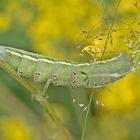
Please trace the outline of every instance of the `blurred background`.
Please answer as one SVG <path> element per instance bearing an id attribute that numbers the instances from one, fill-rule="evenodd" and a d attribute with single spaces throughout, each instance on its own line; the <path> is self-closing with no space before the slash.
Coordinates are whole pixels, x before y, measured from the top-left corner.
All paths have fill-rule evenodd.
<path id="1" fill-rule="evenodd" d="M 0 0 L 0 45 L 9 46 L 47 55 L 49 57 L 82 62 L 89 62 L 91 57 L 87 55 L 81 56 L 81 51 L 89 42 L 89 38 L 85 35 L 83 31 L 88 31 L 88 35 L 93 37 L 99 34 L 104 34 L 105 39 L 110 26 L 114 22 L 113 28 L 114 32 L 110 41 L 109 49 L 115 54 L 115 52 L 126 50 L 127 48 L 124 37 L 129 30 L 129 24 L 139 33 L 140 25 L 139 15 L 140 11 L 140 0 L 121 0 L 116 14 L 114 14 L 118 1 L 119 0 L 47 0 L 10 0 Z M 102 89 L 98 89 L 94 90 L 94 95 L 91 108 L 89 114 L 85 139 L 88 140 L 140 140 L 140 85 L 140 73 L 137 71 L 114 83 Z M 39 103 L 31 100 L 31 94 L 11 76 L 1 69 L 0 70 L 0 140 L 64 140 L 63 134 L 61 132 L 60 128 L 56 128 L 48 118 L 47 114 Z M 50 103 L 53 107 L 65 128 L 65 133 L 69 138 L 71 140 L 80 140 L 84 119 L 86 112 L 77 104 L 84 104 L 85 107 L 88 104 L 91 90 L 85 89 L 73 89 L 70 87 L 57 87 L 51 86 L 48 91 Z M 112 54 L 106 53 L 105 58 L 109 58 Z M 75 103 L 73 103 L 73 99 L 76 99 Z M 80 41 L 80 47 L 77 42 Z"/>

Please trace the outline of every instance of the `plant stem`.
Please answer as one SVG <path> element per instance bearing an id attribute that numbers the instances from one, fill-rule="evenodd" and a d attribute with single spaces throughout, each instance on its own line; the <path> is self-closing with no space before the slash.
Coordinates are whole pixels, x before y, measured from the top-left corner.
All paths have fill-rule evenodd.
<path id="1" fill-rule="evenodd" d="M 94 92 L 93 94 L 93 90 L 90 96 L 90 98 L 87 108 L 86 115 L 84 120 L 84 124 L 81 137 L 81 140 L 84 140 L 86 130 L 88 118 L 88 116 L 91 104 Z"/>
<path id="2" fill-rule="evenodd" d="M 102 60 L 107 47 L 108 41 L 110 37 L 111 32 L 115 21 L 115 17 L 119 6 L 120 5 L 120 1 L 122 0 L 118 0 L 117 6 L 116 6 L 113 18 L 113 21 L 110 27 L 108 32 L 106 41 L 105 42 L 104 49 L 102 53 L 101 60 Z"/>

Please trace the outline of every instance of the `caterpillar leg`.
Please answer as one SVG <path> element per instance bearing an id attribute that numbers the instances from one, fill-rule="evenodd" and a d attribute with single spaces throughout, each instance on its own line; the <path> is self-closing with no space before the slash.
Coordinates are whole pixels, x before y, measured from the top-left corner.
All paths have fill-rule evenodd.
<path id="1" fill-rule="evenodd" d="M 46 92 L 48 88 L 51 83 L 52 82 L 48 82 L 51 80 L 47 80 L 47 81 L 44 86 L 42 93 L 42 96 L 45 97 L 46 97 L 47 93 Z"/>
<path id="2" fill-rule="evenodd" d="M 45 104 L 46 103 L 46 99 L 39 94 L 33 94 L 32 92 L 31 98 L 32 102 L 34 99 L 37 101 L 41 104 Z"/>
<path id="3" fill-rule="evenodd" d="M 47 97 L 47 93 L 46 92 L 50 84 L 55 82 L 57 80 L 56 77 L 57 76 L 51 76 L 53 77 L 49 77 L 45 84 L 43 89 L 42 94 L 43 97 Z"/>

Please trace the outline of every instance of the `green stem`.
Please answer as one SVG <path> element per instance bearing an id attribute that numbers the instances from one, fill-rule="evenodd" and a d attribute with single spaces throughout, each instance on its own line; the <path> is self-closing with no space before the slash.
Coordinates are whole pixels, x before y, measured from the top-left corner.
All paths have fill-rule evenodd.
<path id="1" fill-rule="evenodd" d="M 104 48 L 102 53 L 101 60 L 103 59 L 104 54 L 106 51 L 107 46 L 109 38 L 110 38 L 110 35 L 115 21 L 115 18 L 113 18 L 113 21 L 110 27 L 108 32 L 106 42 L 105 40 Z M 112 17 L 115 17 L 117 13 L 118 8 L 120 4 L 121 0 L 118 0 L 118 1 L 117 5 L 115 9 L 114 16 Z"/>
<path id="2" fill-rule="evenodd" d="M 86 130 L 88 117 L 89 112 L 92 100 L 94 92 L 93 94 L 93 90 L 92 93 L 91 93 L 89 102 L 87 108 L 86 116 L 85 116 L 83 130 L 82 131 L 81 140 L 84 140 Z"/>

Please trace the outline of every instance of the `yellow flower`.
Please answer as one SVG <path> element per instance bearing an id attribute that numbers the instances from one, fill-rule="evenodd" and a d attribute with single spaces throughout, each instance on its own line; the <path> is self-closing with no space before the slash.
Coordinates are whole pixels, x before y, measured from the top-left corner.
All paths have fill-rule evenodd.
<path id="1" fill-rule="evenodd" d="M 11 20 L 10 16 L 3 14 L 1 14 L 0 17 L 0 31 L 5 31 L 9 30 L 10 24 L 11 24 Z"/>
<path id="2" fill-rule="evenodd" d="M 2 133 L 2 137 L 3 135 L 5 139 L 6 137 L 6 140 L 30 140 L 32 139 L 30 130 L 29 130 L 28 126 L 27 126 L 22 122 L 20 122 L 22 121 L 17 119 L 11 118 L 2 118 L 4 119 L 0 119 L 0 129 Z"/>
<path id="3" fill-rule="evenodd" d="M 121 80 L 118 81 L 110 85 L 110 86 L 107 88 L 111 90 L 112 94 L 108 94 L 110 93 L 106 90 L 104 90 L 102 95 L 104 95 L 104 97 L 102 97 L 104 101 L 103 101 L 107 108 L 111 110 L 119 111 L 128 110 L 126 109 L 131 109 L 131 106 L 132 108 L 134 101 L 135 103 L 135 96 L 132 86 L 133 85 L 129 82 L 127 81 L 132 81 L 133 83 L 133 76 L 135 75 L 131 74 Z M 109 93 L 106 93 L 107 92 Z"/>

